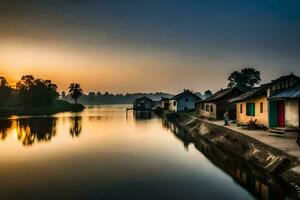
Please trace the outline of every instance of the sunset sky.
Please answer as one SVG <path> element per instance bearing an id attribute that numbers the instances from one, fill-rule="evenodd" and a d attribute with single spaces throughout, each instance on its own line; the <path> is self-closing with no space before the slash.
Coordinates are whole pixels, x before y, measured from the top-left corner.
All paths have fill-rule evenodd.
<path id="1" fill-rule="evenodd" d="M 0 7 L 0 76 L 5 76 L 12 83 L 16 82 L 22 75 L 29 74 L 39 77 L 52 80 L 58 84 L 60 91 L 65 90 L 70 82 L 79 82 L 85 91 L 107 91 L 115 93 L 138 92 L 149 92 L 162 91 L 176 93 L 187 87 L 198 92 L 209 88 L 215 91 L 227 85 L 227 77 L 234 70 L 240 69 L 245 65 L 252 65 L 261 71 L 264 83 L 281 75 L 293 72 L 300 76 L 300 0 L 221 0 L 217 1 L 205 0 L 180 0 L 55 0 L 1 0 Z"/>

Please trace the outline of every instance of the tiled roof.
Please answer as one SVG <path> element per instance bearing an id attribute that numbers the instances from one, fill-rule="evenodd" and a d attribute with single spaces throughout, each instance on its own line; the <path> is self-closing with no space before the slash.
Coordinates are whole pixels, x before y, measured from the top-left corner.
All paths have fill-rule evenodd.
<path id="1" fill-rule="evenodd" d="M 154 101 L 153 100 L 145 96 L 135 99 L 135 101 L 143 99 L 146 99 L 150 101 Z"/>
<path id="2" fill-rule="evenodd" d="M 266 94 L 267 90 L 266 84 L 262 86 L 257 88 L 252 89 L 252 90 L 241 95 L 237 97 L 233 98 L 229 100 L 229 103 L 243 101 L 247 100 L 256 96 L 257 96 L 261 95 Z"/>
<path id="3" fill-rule="evenodd" d="M 172 100 L 177 100 L 182 97 L 186 95 L 191 95 L 200 100 L 202 99 L 200 97 L 196 95 L 192 92 L 189 90 L 185 90 L 185 91 L 176 95 L 169 99 Z"/>
<path id="4" fill-rule="evenodd" d="M 222 89 L 217 92 L 210 97 L 202 101 L 203 102 L 210 102 L 219 100 L 224 97 L 224 96 L 228 94 L 232 91 L 238 89 L 236 88 L 225 88 L 227 89 Z"/>

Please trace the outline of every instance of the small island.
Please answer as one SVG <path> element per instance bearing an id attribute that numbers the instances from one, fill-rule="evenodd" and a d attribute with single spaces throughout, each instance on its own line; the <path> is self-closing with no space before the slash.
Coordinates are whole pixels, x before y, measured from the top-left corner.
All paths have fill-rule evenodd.
<path id="1" fill-rule="evenodd" d="M 17 83 L 15 88 L 10 86 L 7 81 L 5 77 L 0 77 L 0 116 L 25 115 L 47 115 L 56 113 L 69 111 L 74 112 L 78 112 L 84 110 L 85 107 L 82 105 L 77 103 L 77 99 L 84 93 L 78 83 L 74 83 L 70 84 L 69 89 L 69 95 L 74 99 L 75 103 L 71 103 L 61 99 L 59 99 L 60 96 L 57 90 L 57 85 L 53 83 L 49 80 L 39 79 L 41 78 L 36 79 L 31 75 L 27 75 L 22 77 L 20 81 Z"/>

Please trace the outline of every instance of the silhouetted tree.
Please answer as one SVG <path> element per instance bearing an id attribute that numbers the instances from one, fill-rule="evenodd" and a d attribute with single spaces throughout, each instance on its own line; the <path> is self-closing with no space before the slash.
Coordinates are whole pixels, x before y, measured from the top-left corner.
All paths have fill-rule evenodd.
<path id="1" fill-rule="evenodd" d="M 71 97 L 75 102 L 76 104 L 78 99 L 78 98 L 83 95 L 83 92 L 81 88 L 80 84 L 76 83 L 72 83 L 71 85 L 70 83 L 69 89 L 69 93 Z"/>
<path id="2" fill-rule="evenodd" d="M 65 98 L 66 95 L 65 91 L 62 91 L 61 96 L 63 98 Z"/>
<path id="3" fill-rule="evenodd" d="M 88 97 L 88 101 L 92 103 L 94 103 L 96 100 L 96 94 L 93 92 L 89 92 Z"/>
<path id="4" fill-rule="evenodd" d="M 212 96 L 212 92 L 210 90 L 206 90 L 204 93 L 206 97 L 208 97 Z"/>
<path id="5" fill-rule="evenodd" d="M 12 88 L 9 86 L 7 81 L 6 78 L 2 77 L 0 77 L 0 100 L 7 99 L 11 97 L 12 95 Z"/>
<path id="6" fill-rule="evenodd" d="M 242 72 L 236 71 L 232 72 L 230 76 L 228 78 L 229 82 L 228 87 L 232 88 L 235 87 L 243 91 L 247 91 L 255 86 L 255 84 L 259 84 L 261 82 L 260 71 L 258 71 L 253 68 L 249 67 L 250 68 L 245 68 L 240 71 Z"/>
<path id="7" fill-rule="evenodd" d="M 49 106 L 53 104 L 54 99 L 58 98 L 59 95 L 57 91 L 57 87 L 55 83 L 54 85 L 50 80 L 36 79 L 31 75 L 25 75 L 27 76 L 23 76 L 21 80 L 17 83 L 17 88 L 19 92 L 19 96 L 22 101 L 28 104 L 31 104 L 45 106 Z"/>

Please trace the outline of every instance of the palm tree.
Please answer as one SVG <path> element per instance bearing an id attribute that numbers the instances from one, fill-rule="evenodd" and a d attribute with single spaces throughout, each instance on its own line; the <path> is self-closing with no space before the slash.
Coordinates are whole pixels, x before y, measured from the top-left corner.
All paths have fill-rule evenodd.
<path id="1" fill-rule="evenodd" d="M 72 83 L 71 85 L 70 83 L 69 89 L 69 93 L 72 99 L 74 99 L 74 100 L 77 105 L 77 101 L 79 97 L 83 95 L 83 90 L 81 88 L 80 84 L 76 83 Z"/>
<path id="2" fill-rule="evenodd" d="M 8 85 L 8 83 L 5 77 L 0 77 L 0 86 L 3 87 L 7 87 Z"/>

